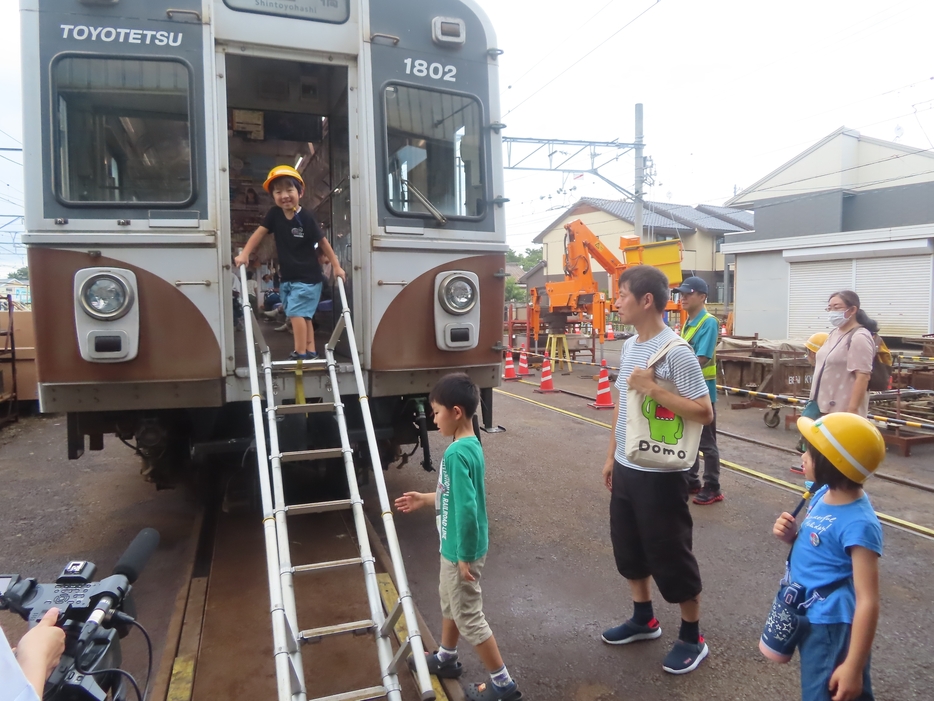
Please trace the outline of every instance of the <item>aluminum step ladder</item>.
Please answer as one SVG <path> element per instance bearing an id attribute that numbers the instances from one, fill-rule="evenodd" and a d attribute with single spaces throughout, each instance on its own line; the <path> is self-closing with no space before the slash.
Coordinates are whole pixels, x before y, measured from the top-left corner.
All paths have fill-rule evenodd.
<path id="1" fill-rule="evenodd" d="M 379 454 L 343 281 L 337 280 L 342 314 L 325 348 L 325 358 L 311 361 L 274 361 L 245 294 L 241 297 L 248 354 L 252 408 L 263 515 L 278 694 L 279 701 L 307 701 L 301 646 L 332 635 L 372 633 L 376 641 L 382 685 L 320 698 L 316 701 L 362 701 L 386 697 L 391 701 L 402 701 L 398 670 L 406 667 L 409 654 L 414 658 L 417 685 L 423 701 L 432 701 L 435 697 L 401 553 L 381 465 L 371 465 L 399 598 L 387 615 L 384 611 L 360 495 L 339 387 L 335 351 L 339 339 L 346 332 L 361 407 L 370 459 L 378 461 Z M 293 574 L 362 565 L 371 618 L 303 631 L 298 625 L 293 580 Z M 291 561 L 287 516 L 344 509 L 352 510 L 360 557 L 294 566 Z M 285 499 L 282 476 L 284 463 L 343 457 L 350 497 L 346 499 L 289 505 Z M 282 453 L 278 446 L 277 415 L 332 411 L 339 429 L 341 447 Z M 334 400 L 330 403 L 304 404 L 301 374 L 306 371 L 327 371 Z M 275 405 L 273 371 L 296 370 L 296 404 Z M 410 634 L 394 654 L 390 635 L 401 618 Z M 260 347 L 267 405 L 264 410 L 254 344 Z M 248 289 L 245 265 L 239 269 L 242 291 Z M 268 454 L 262 417 L 265 410 L 269 439 Z"/>

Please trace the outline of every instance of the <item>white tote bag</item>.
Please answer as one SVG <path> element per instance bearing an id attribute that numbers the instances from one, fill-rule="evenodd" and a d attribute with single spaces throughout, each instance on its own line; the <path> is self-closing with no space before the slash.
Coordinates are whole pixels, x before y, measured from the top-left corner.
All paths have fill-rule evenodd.
<path id="1" fill-rule="evenodd" d="M 625 451 L 627 460 L 639 467 L 661 471 L 675 471 L 690 468 L 696 460 L 703 424 L 684 419 L 656 402 L 646 395 L 629 387 L 627 394 L 626 442 Z M 673 347 L 690 344 L 680 338 L 674 338 L 664 345 L 648 360 L 647 368 L 653 368 Z M 672 381 L 656 378 L 657 385 L 677 395 L 678 390 Z"/>

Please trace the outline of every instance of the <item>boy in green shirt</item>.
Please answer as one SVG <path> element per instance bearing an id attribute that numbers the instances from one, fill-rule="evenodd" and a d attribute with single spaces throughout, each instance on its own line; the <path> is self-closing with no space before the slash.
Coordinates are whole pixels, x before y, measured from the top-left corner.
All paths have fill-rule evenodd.
<path id="1" fill-rule="evenodd" d="M 483 613 L 481 591 L 479 582 L 488 549 L 488 531 L 484 479 L 484 461 L 482 448 L 473 428 L 473 418 L 479 403 L 479 389 L 465 373 L 454 373 L 445 376 L 436 384 L 429 396 L 436 424 L 442 435 L 453 437 L 453 442 L 445 451 L 441 462 L 437 491 L 433 493 L 406 492 L 395 501 L 396 508 L 404 514 L 434 503 L 440 540 L 441 563 L 439 591 L 443 620 L 440 650 L 427 655 L 429 671 L 439 677 L 454 678 L 461 676 L 462 666 L 458 659 L 457 644 L 461 636 L 474 647 L 491 677 L 490 683 L 471 684 L 465 695 L 472 701 L 520 701 L 522 695 L 504 664 L 495 639 Z"/>

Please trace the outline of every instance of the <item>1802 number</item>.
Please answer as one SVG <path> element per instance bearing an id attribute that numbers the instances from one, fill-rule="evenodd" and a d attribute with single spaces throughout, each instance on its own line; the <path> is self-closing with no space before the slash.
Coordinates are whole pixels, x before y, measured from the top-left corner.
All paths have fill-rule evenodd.
<path id="1" fill-rule="evenodd" d="M 410 74 L 419 77 L 429 77 L 433 79 L 456 82 L 456 67 L 451 65 L 443 65 L 439 63 L 429 63 L 423 59 L 415 60 L 407 57 L 404 61 L 406 68 L 406 74 Z"/>

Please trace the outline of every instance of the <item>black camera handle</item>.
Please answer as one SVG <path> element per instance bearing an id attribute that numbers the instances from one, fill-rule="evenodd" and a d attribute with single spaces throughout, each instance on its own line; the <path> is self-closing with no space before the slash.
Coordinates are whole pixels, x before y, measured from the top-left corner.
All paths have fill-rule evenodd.
<path id="1" fill-rule="evenodd" d="M 97 569 L 93 562 L 83 561 L 70 561 L 54 583 L 41 583 L 33 578 L 24 579 L 19 575 L 0 575 L 0 610 L 11 610 L 34 627 L 52 607 L 60 609 L 58 624 L 66 633 L 65 651 L 58 665 L 48 678 L 43 697 L 47 701 L 125 701 L 127 692 L 124 679 L 134 688 L 138 701 L 143 701 L 148 691 L 152 667 L 152 646 L 148 633 L 125 609 L 134 610 L 129 592 L 159 543 L 159 535 L 155 530 L 147 528 L 140 532 L 114 567 L 114 574 L 100 581 L 92 581 Z M 128 634 L 130 625 L 138 627 L 146 637 L 149 653 L 146 693 L 141 694 L 135 679 L 120 667 L 122 660 L 119 640 Z"/>

